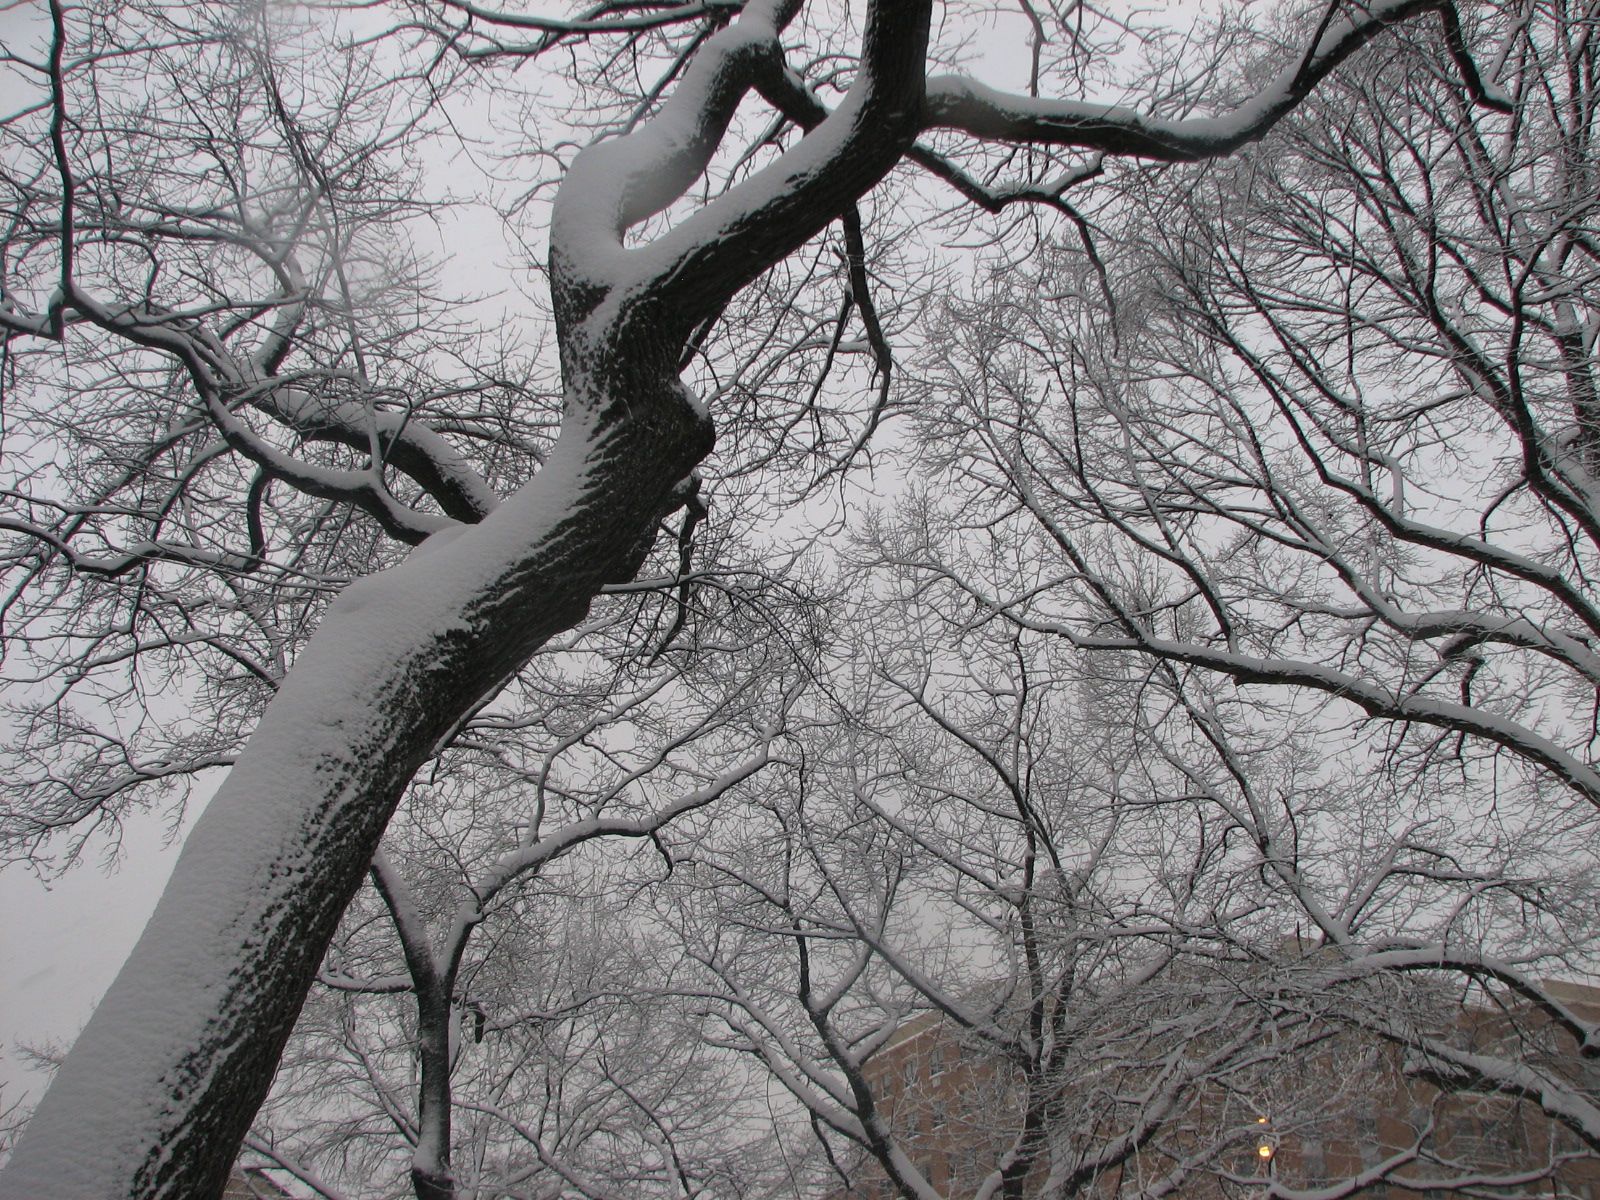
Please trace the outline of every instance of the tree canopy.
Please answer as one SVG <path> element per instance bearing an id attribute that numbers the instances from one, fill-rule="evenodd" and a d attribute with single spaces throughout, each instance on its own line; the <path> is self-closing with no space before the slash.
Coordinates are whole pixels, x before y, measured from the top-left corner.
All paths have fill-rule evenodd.
<path id="1" fill-rule="evenodd" d="M 1238 1129 L 1195 1143 L 1185 1124 L 1215 1090 L 1264 1094 L 1276 1086 L 1254 1045 L 1319 1046 L 1338 1028 L 1395 1048 L 1442 1093 L 1524 1100 L 1563 1132 L 1529 1162 L 1479 1171 L 1420 1122 L 1379 1177 L 1462 1189 L 1521 1186 L 1600 1148 L 1592 1023 L 1544 979 L 1592 970 L 1597 662 L 1596 107 L 1594 13 L 1560 0 L 1474 7 L 1410 0 L 1206 14 L 1181 27 L 1089 4 L 990 6 L 873 0 L 860 13 L 790 0 L 603 3 L 580 13 L 445 0 L 305 6 L 51 0 L 38 45 L 5 53 L 28 98 L 3 123 L 4 646 L 9 740 L 0 847 L 47 869 L 225 768 L 148 928 L 0 1173 L 3 1196 L 215 1196 L 242 1144 L 326 1196 L 403 1155 L 415 1194 L 817 1194 L 868 1159 L 903 1196 L 1061 1194 L 1108 1179 L 1156 1196 L 1203 1172 L 1227 1179 Z M 931 1011 L 1015 1075 L 991 1159 L 956 1181 L 920 1163 L 871 1066 L 909 1019 Z M 1513 1014 L 1500 1041 L 1467 1047 L 1440 1020 L 1464 996 Z M 473 294 L 475 257 L 509 257 L 501 296 Z M 1090 1083 L 1114 1059 L 1141 1100 L 1106 1102 Z M 1286 1088 L 1281 1103 L 1311 1119 L 1338 1099 Z M 1005 71 L 962 61 L 992 41 Z"/>

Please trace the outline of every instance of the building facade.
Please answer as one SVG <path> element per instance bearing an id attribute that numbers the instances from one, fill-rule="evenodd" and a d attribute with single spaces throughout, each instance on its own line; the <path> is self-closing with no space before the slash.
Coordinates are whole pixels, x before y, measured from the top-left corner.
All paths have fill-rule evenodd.
<path id="1" fill-rule="evenodd" d="M 938 1013 L 908 1021 L 872 1059 L 866 1073 L 879 1115 L 928 1185 L 951 1200 L 987 1192 L 1000 1200 L 1026 1200 L 1046 1196 L 1138 1196 L 1198 1200 L 1269 1195 L 1290 1200 L 1337 1200 L 1353 1194 L 1380 1200 L 1438 1200 L 1448 1194 L 1600 1200 L 1600 1150 L 1528 1099 L 1463 1079 L 1460 1055 L 1515 1056 L 1547 1073 L 1565 1073 L 1580 1091 L 1599 1101 L 1600 1075 L 1569 1034 L 1523 1003 L 1458 1004 L 1439 1034 L 1458 1055 L 1447 1062 L 1357 1026 L 1308 1025 L 1292 1043 L 1234 1055 L 1226 1064 L 1206 1046 L 1184 1046 L 1185 1060 L 1114 1061 L 1052 1081 L 1028 1080 L 1024 1069 L 993 1056 Z M 863 1154 L 835 1196 L 879 1200 L 903 1194 L 873 1156 Z M 1581 1019 L 1600 1022 L 1600 989 L 1581 984 L 1547 984 L 1545 988 Z M 1052 1116 L 1031 1140 L 1023 1131 L 1030 1105 Z"/>

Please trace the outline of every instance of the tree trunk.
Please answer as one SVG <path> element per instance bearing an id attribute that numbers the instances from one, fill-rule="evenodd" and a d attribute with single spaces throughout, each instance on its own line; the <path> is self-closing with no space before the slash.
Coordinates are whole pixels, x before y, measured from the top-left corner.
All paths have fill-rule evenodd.
<path id="1" fill-rule="evenodd" d="M 436 536 L 393 570 L 352 585 L 336 602 L 184 847 L 169 885 L 137 945 L 48 1091 L 0 1181 L 3 1200 L 207 1197 L 219 1194 L 341 914 L 358 886 L 407 781 L 458 723 L 550 637 L 580 621 L 602 585 L 632 577 L 661 519 L 676 505 L 676 486 L 711 448 L 711 425 L 676 379 L 674 348 L 615 328 L 565 340 L 569 412 L 559 441 L 540 475 L 477 526 Z"/>
<path id="2" fill-rule="evenodd" d="M 632 579 L 687 476 L 712 448 L 711 421 L 678 379 L 679 352 L 695 324 L 711 318 L 731 295 L 819 231 L 890 171 L 914 138 L 921 118 L 930 0 L 876 0 L 869 8 L 859 75 L 838 109 L 784 157 L 639 252 L 623 247 L 624 230 L 665 207 L 702 173 L 741 94 L 779 63 L 778 31 L 798 10 L 789 0 L 750 0 L 735 27 L 707 41 L 675 94 L 651 120 L 578 156 L 561 188 L 552 221 L 551 277 L 567 405 L 562 434 L 539 475 L 480 523 L 432 536 L 397 568 L 351 585 L 332 607 L 183 848 L 172 878 L 139 942 L 52 1084 L 0 1179 L 0 1200 L 196 1200 L 219 1195 L 326 949 L 409 779 L 477 704 L 500 687 L 547 639 L 579 622 L 604 584 Z"/>

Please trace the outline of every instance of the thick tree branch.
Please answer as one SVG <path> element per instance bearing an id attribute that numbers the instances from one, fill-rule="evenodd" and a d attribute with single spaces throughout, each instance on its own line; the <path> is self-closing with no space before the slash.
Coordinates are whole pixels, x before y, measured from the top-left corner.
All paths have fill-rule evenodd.
<path id="1" fill-rule="evenodd" d="M 1323 78 L 1388 27 L 1430 11 L 1440 13 L 1452 35 L 1452 48 L 1463 46 L 1453 5 L 1435 0 L 1390 0 L 1364 6 L 1327 24 L 1299 62 L 1282 70 L 1270 84 L 1226 115 L 1172 121 L 1148 116 L 1124 106 L 1053 100 L 1002 92 L 958 75 L 929 79 L 923 127 L 957 130 L 987 140 L 1070 146 L 1116 155 L 1175 162 L 1220 157 L 1258 139 L 1303 101 Z M 1498 111 L 1509 111 L 1509 102 L 1482 79 L 1463 48 L 1456 57 L 1464 66 L 1464 80 L 1476 101 Z"/>

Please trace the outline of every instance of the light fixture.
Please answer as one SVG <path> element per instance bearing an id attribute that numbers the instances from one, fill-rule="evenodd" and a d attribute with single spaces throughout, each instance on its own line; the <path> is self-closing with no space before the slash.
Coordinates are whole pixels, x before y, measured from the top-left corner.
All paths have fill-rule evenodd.
<path id="1" fill-rule="evenodd" d="M 1264 1128 L 1257 1146 L 1256 1153 L 1259 1159 L 1264 1163 L 1270 1161 L 1274 1156 L 1275 1148 L 1267 1136 Z M 1259 1116 L 1256 1121 L 1258 1126 L 1268 1126 L 1270 1122 L 1268 1116 Z"/>

